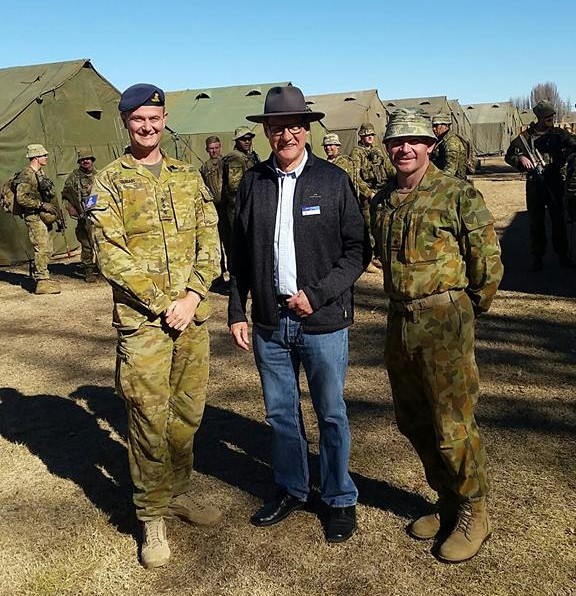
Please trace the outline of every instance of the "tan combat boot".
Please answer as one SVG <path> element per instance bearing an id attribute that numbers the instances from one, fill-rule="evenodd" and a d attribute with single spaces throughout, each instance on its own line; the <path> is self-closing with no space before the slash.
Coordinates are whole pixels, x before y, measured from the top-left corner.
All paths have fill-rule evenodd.
<path id="1" fill-rule="evenodd" d="M 452 495 L 443 495 L 438 498 L 436 505 L 437 512 L 423 516 L 413 521 L 408 528 L 408 533 L 413 537 L 420 540 L 426 540 L 435 538 L 441 529 L 445 535 L 452 532 L 457 521 L 458 501 L 456 497 Z"/>
<path id="2" fill-rule="evenodd" d="M 59 282 L 54 280 L 48 279 L 42 279 L 37 281 L 35 292 L 37 294 L 57 294 L 61 293 L 61 290 Z"/>
<path id="3" fill-rule="evenodd" d="M 462 501 L 459 506 L 457 523 L 455 528 L 449 536 L 440 547 L 438 555 L 441 560 L 453 563 L 463 562 L 475 556 L 491 534 L 491 526 L 487 511 L 485 498 L 474 501 L 468 499 Z"/>
<path id="4" fill-rule="evenodd" d="M 149 521 L 143 522 L 143 542 L 141 550 L 141 557 L 142 565 L 147 569 L 160 567 L 167 564 L 171 554 L 166 535 L 166 529 L 164 520 L 162 517 Z"/>
<path id="5" fill-rule="evenodd" d="M 168 508 L 168 513 L 170 516 L 177 517 L 191 524 L 203 526 L 211 526 L 216 524 L 222 519 L 222 512 L 214 506 L 207 506 L 200 504 L 191 491 L 189 491 L 173 498 Z"/>

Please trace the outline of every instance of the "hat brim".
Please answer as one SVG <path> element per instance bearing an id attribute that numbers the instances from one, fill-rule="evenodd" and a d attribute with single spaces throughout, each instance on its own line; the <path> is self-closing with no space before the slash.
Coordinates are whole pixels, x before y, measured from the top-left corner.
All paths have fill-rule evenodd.
<path id="1" fill-rule="evenodd" d="M 252 122 L 263 123 L 267 121 L 271 118 L 279 117 L 296 116 L 301 116 L 306 117 L 307 121 L 310 122 L 318 121 L 324 118 L 325 114 L 321 112 L 305 111 L 306 112 L 298 111 L 293 111 L 291 112 L 277 112 L 267 113 L 255 115 L 246 116 L 246 119 Z"/>

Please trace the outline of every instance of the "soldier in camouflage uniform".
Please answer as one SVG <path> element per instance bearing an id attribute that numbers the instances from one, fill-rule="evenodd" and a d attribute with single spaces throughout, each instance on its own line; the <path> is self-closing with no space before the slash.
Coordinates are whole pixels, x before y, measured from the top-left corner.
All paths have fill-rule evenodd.
<path id="1" fill-rule="evenodd" d="M 327 160 L 345 171 L 349 176 L 354 186 L 357 197 L 358 195 L 358 179 L 357 170 L 354 162 L 350 156 L 341 153 L 341 143 L 339 137 L 336 133 L 327 133 L 323 139 L 323 146 Z"/>
<path id="2" fill-rule="evenodd" d="M 505 157 L 507 163 L 521 172 L 526 172 L 526 203 L 529 221 L 530 239 L 530 249 L 532 256 L 531 271 L 541 270 L 543 266 L 543 257 L 546 247 L 546 209 L 549 213 L 552 229 L 552 246 L 558 257 L 559 265 L 564 268 L 575 267 L 570 258 L 567 234 L 564 218 L 564 209 L 562 200 L 565 185 L 562 171 L 568 156 L 576 152 L 576 138 L 567 131 L 554 126 L 555 107 L 551 102 L 542 100 L 532 109 L 537 118 L 537 122 L 532 124 L 511 142 Z M 542 163 L 533 163 L 525 143 L 535 159 Z"/>
<path id="3" fill-rule="evenodd" d="M 166 120 L 163 91 L 152 85 L 136 84 L 121 95 L 119 109 L 130 138 L 130 147 L 125 154 L 104 168 L 96 177 L 92 193 L 86 203 L 101 272 L 112 285 L 114 306 L 113 322 L 118 334 L 116 379 L 118 392 L 125 399 L 128 415 L 128 449 L 131 475 L 135 486 L 134 499 L 137 517 L 143 522 L 142 564 L 148 568 L 166 565 L 170 555 L 163 518 L 177 516 L 191 523 L 207 525 L 216 523 L 222 515 L 218 509 L 201 505 L 197 500 L 191 480 L 194 436 L 203 415 L 208 377 L 209 345 L 207 322 L 210 312 L 208 289 L 219 270 L 220 254 L 216 212 L 211 195 L 192 166 L 166 156 L 159 147 Z"/>
<path id="4" fill-rule="evenodd" d="M 62 197 L 65 206 L 70 216 L 77 221 L 75 232 L 77 239 L 81 246 L 81 264 L 86 283 L 96 282 L 97 277 L 96 273 L 95 256 L 88 230 L 84 204 L 88 197 L 97 171 L 94 166 L 95 158 L 90 149 L 82 148 L 77 152 L 77 160 L 78 168 L 71 173 L 66 180 L 62 192 Z"/>
<path id="5" fill-rule="evenodd" d="M 219 137 L 213 135 L 206 138 L 205 143 L 206 150 L 209 155 L 209 159 L 202 164 L 200 171 L 205 184 L 211 192 L 214 198 L 214 202 L 218 215 L 218 228 L 221 240 L 227 235 L 227 223 L 226 214 L 222 207 L 221 197 L 222 187 L 222 182 L 223 160 L 221 154 L 221 143 Z M 221 275 L 214 282 L 212 289 L 218 291 L 226 291 L 227 285 L 223 275 L 227 269 L 227 257 L 224 245 L 221 241 Z"/>
<path id="6" fill-rule="evenodd" d="M 260 162 L 260 158 L 256 152 L 252 150 L 252 141 L 255 136 L 247 126 L 242 126 L 235 129 L 233 140 L 235 141 L 234 149 L 223 158 L 222 208 L 225 214 L 226 225 L 222 240 L 225 247 L 226 254 L 229 258 L 230 252 L 231 233 L 234 217 L 236 196 L 240 183 L 246 171 Z"/>
<path id="7" fill-rule="evenodd" d="M 365 221 L 368 229 L 370 230 L 370 204 L 377 191 L 385 187 L 389 179 L 394 178 L 395 172 L 387 154 L 378 147 L 374 146 L 376 135 L 373 125 L 369 123 L 363 123 L 358 131 L 359 139 L 358 146 L 352 150 L 351 155 L 356 167 L 356 178 Z M 380 261 L 375 257 L 367 270 L 374 272 L 376 267 L 380 267 Z M 374 248 L 374 239 L 370 232 L 370 243 Z"/>
<path id="8" fill-rule="evenodd" d="M 432 118 L 433 131 L 438 140 L 432 153 L 430 159 L 435 166 L 447 174 L 455 176 L 463 180 L 467 180 L 466 174 L 468 155 L 468 149 L 464 141 L 455 133 L 450 130 L 452 119 L 450 114 L 438 114 Z"/>
<path id="9" fill-rule="evenodd" d="M 53 224 L 61 218 L 61 214 L 57 205 L 52 202 L 55 198 L 53 182 L 46 177 L 42 168 L 48 163 L 48 151 L 40 144 L 32 144 L 27 147 L 26 156 L 29 160 L 29 164 L 18 176 L 14 182 L 16 200 L 22 211 L 34 252 L 34 278 L 36 282 L 35 294 L 57 294 L 61 291 L 59 283 L 55 280 L 50 279 L 48 266 L 53 250 L 53 243 L 51 233 Z"/>
<path id="10" fill-rule="evenodd" d="M 377 254 L 381 256 L 384 274 L 384 290 L 390 301 L 386 342 L 386 361 L 399 430 L 410 440 L 421 460 L 430 486 L 438 493 L 437 512 L 414 521 L 409 528 L 410 535 L 422 539 L 435 537 L 440 541 L 439 556 L 443 561 L 458 562 L 473 557 L 491 532 L 486 506 L 488 487 L 485 450 L 474 416 L 479 390 L 478 374 L 474 353 L 475 317 L 489 308 L 503 274 L 499 244 L 494 229 L 494 221 L 480 193 L 467 183 L 442 173 L 428 160 L 436 139 L 426 113 L 412 109 L 400 109 L 392 114 L 386 130 L 385 143 L 397 172 L 395 180 L 374 198 L 371 213 Z"/>

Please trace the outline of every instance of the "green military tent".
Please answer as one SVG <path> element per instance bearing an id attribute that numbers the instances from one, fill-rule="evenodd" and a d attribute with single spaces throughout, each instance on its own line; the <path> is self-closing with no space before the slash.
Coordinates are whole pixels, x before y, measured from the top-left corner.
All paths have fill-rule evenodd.
<path id="1" fill-rule="evenodd" d="M 208 158 L 205 148 L 206 136 L 217 135 L 223 144 L 223 155 L 232 150 L 234 143 L 232 139 L 234 131 L 238 126 L 248 126 L 256 135 L 253 142 L 253 147 L 261 158 L 267 158 L 270 152 L 270 147 L 261 126 L 245 120 L 247 115 L 262 113 L 267 92 L 273 86 L 288 86 L 289 82 L 244 85 L 204 89 L 191 89 L 166 92 L 166 102 L 168 117 L 167 127 L 173 132 L 173 140 L 176 146 L 174 153 L 177 157 L 198 167 Z M 317 123 L 313 123 L 311 130 L 311 145 L 320 147 L 324 131 L 323 127 Z"/>
<path id="2" fill-rule="evenodd" d="M 522 130 L 522 121 L 518 109 L 509 102 L 500 102 L 496 103 L 484 103 L 465 105 L 464 109 L 472 125 L 474 143 L 478 155 L 486 156 L 493 155 L 501 155 L 506 152 L 511 141 Z"/>
<path id="3" fill-rule="evenodd" d="M 0 69 L 0 180 L 4 181 L 27 165 L 26 146 L 31 143 L 42 143 L 49 153 L 47 175 L 55 183 L 58 199 L 66 177 L 76 166 L 76 152 L 79 147 L 90 147 L 96 158 L 96 166 L 104 166 L 119 155 L 128 141 L 117 110 L 120 92 L 96 71 L 88 59 Z M 0 212 L 0 266 L 29 260 L 33 254 L 23 219 Z M 74 233 L 74 223 L 68 220 L 70 224 L 65 233 L 66 238 L 54 232 L 55 254 L 61 254 L 78 246 Z"/>
<path id="4" fill-rule="evenodd" d="M 382 139 L 387 120 L 386 112 L 376 89 L 368 90 L 306 96 L 306 101 L 312 110 L 324 112 L 326 116 L 322 121 L 328 131 L 338 134 L 342 145 L 341 152 L 348 155 L 356 145 L 358 140 L 357 132 L 362 123 L 371 123 L 375 128 L 379 144 Z"/>

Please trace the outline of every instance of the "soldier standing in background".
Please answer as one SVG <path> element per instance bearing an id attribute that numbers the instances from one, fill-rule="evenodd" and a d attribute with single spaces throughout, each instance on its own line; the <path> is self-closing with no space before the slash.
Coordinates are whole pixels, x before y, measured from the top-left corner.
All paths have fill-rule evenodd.
<path id="1" fill-rule="evenodd" d="M 219 271 L 220 255 L 216 212 L 211 195 L 192 166 L 166 156 L 160 149 L 160 141 L 166 124 L 165 97 L 162 90 L 150 84 L 136 84 L 121 95 L 119 111 L 130 138 L 130 145 L 125 154 L 104 168 L 96 177 L 92 193 L 86 204 L 102 274 L 112 284 L 114 305 L 113 322 L 118 334 L 116 379 L 118 393 L 125 399 L 128 415 L 128 451 L 137 517 L 143 524 L 142 563 L 146 569 L 166 565 L 170 556 L 164 519 L 176 516 L 192 524 L 211 525 L 219 521 L 222 513 L 214 507 L 201 505 L 191 479 L 194 437 L 203 416 L 208 378 L 209 346 L 207 322 L 210 312 L 208 289 Z"/>
<path id="2" fill-rule="evenodd" d="M 226 235 L 226 225 L 227 227 L 226 215 L 222 207 L 221 199 L 223 163 L 221 152 L 221 143 L 219 137 L 213 135 L 206 138 L 205 143 L 205 148 L 210 158 L 201 165 L 200 172 L 205 184 L 211 192 L 214 198 L 214 202 L 218 215 L 218 228 L 221 241 L 221 271 L 220 275 L 214 282 L 213 287 L 217 292 L 219 288 L 225 289 L 226 285 L 224 274 L 227 269 L 227 255 L 222 240 Z"/>
<path id="3" fill-rule="evenodd" d="M 336 133 L 327 133 L 323 139 L 323 147 L 328 161 L 346 171 L 352 181 L 357 195 L 358 195 L 358 180 L 357 171 L 354 162 L 350 156 L 341 153 L 341 143 L 339 137 Z"/>
<path id="4" fill-rule="evenodd" d="M 551 102 L 542 99 L 533 109 L 538 121 L 532 124 L 511 142 L 504 160 L 517 170 L 527 173 L 526 184 L 526 203 L 529 221 L 531 262 L 530 271 L 540 271 L 543 266 L 543 257 L 546 247 L 546 208 L 549 214 L 552 230 L 552 246 L 557 255 L 560 267 L 571 268 L 575 265 L 570 259 L 567 232 L 564 217 L 563 199 L 565 183 L 561 170 L 566 164 L 567 157 L 576 151 L 576 138 L 565 130 L 554 126 L 555 108 Z"/>
<path id="5" fill-rule="evenodd" d="M 53 244 L 51 232 L 53 226 L 61 217 L 61 212 L 57 205 L 52 202 L 55 197 L 54 186 L 51 180 L 45 176 L 43 169 L 48 160 L 48 151 L 40 144 L 30 144 L 27 148 L 26 156 L 29 160 L 29 165 L 19 174 L 14 183 L 16 200 L 22 211 L 34 252 L 34 271 L 33 275 L 36 282 L 35 294 L 57 294 L 61 292 L 59 281 L 50 279 L 48 266 L 53 250 Z"/>
<path id="6" fill-rule="evenodd" d="M 467 180 L 466 174 L 468 155 L 468 148 L 463 140 L 455 133 L 450 130 L 452 119 L 451 114 L 441 114 L 434 115 L 432 122 L 433 131 L 437 138 L 437 143 L 430 157 L 430 159 L 435 166 L 446 174 L 455 176 L 463 180 Z"/>
<path id="7" fill-rule="evenodd" d="M 436 140 L 426 113 L 413 109 L 399 109 L 390 116 L 384 140 L 397 174 L 395 180 L 374 197 L 371 213 L 377 254 L 382 258 L 385 293 L 390 300 L 385 356 L 398 428 L 411 442 L 422 462 L 428 483 L 438 494 L 437 513 L 416 519 L 409 527 L 409 534 L 418 539 L 438 538 L 440 559 L 450 562 L 461 562 L 474 556 L 492 532 L 485 503 L 488 490 L 485 449 L 474 415 L 479 392 L 479 379 L 474 353 L 475 317 L 489 308 L 503 274 L 499 245 L 492 216 L 486 207 L 482 195 L 469 184 L 442 173 L 428 160 Z"/>
<path id="8" fill-rule="evenodd" d="M 371 123 L 363 123 L 358 131 L 359 139 L 358 145 L 352 150 L 351 155 L 356 167 L 356 178 L 366 226 L 370 230 L 370 204 L 377 191 L 385 187 L 388 180 L 394 177 L 395 171 L 386 153 L 374 145 L 376 137 L 375 129 Z M 371 264 L 366 270 L 374 272 L 382 266 L 377 258 L 373 258 Z M 374 248 L 374 239 L 370 231 L 370 242 Z"/>
<path id="9" fill-rule="evenodd" d="M 96 281 L 97 275 L 94 251 L 87 227 L 86 213 L 84 207 L 85 202 L 88 197 L 97 171 L 94 166 L 95 158 L 90 148 L 83 148 L 78 150 L 77 159 L 78 168 L 71 173 L 66 180 L 62 192 L 62 197 L 65 206 L 71 218 L 75 219 L 77 223 L 75 231 L 76 237 L 81 246 L 81 264 L 84 276 L 86 282 L 91 283 Z"/>
<path id="10" fill-rule="evenodd" d="M 226 224 L 226 228 L 224 236 L 222 239 L 225 247 L 227 257 L 230 257 L 230 247 L 232 228 L 234 217 L 236 194 L 243 176 L 246 171 L 261 162 L 256 152 L 252 150 L 252 141 L 255 136 L 247 126 L 242 126 L 235 129 L 233 140 L 235 141 L 233 150 L 223 158 L 222 210 L 225 214 Z"/>

